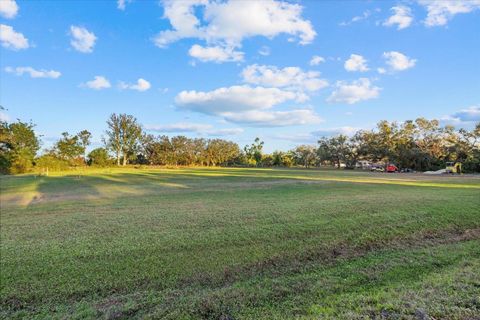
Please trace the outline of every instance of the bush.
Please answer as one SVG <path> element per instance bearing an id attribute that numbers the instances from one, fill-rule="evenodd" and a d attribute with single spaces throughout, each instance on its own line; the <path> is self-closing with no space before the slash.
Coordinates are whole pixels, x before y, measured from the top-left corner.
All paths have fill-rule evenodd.
<path id="1" fill-rule="evenodd" d="M 114 164 L 113 159 L 111 159 L 106 149 L 102 148 L 97 148 L 93 150 L 88 154 L 88 164 L 91 166 L 95 166 L 104 167 L 109 166 Z"/>
<path id="2" fill-rule="evenodd" d="M 39 169 L 47 169 L 50 171 L 58 171 L 65 170 L 69 168 L 69 164 L 68 161 L 59 158 L 54 155 L 50 154 L 46 154 L 39 157 L 35 160 L 35 167 Z"/>

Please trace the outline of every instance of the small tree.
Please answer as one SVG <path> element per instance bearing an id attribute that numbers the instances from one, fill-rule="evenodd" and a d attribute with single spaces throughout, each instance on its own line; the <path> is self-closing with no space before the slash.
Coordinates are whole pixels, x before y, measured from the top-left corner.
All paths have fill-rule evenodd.
<path id="1" fill-rule="evenodd" d="M 110 165 L 112 162 L 107 150 L 104 148 L 97 148 L 93 150 L 88 154 L 88 164 L 91 166 L 97 166 L 104 167 Z"/>
<path id="2" fill-rule="evenodd" d="M 80 161 L 81 161 L 80 157 L 85 153 L 85 149 L 79 136 L 77 135 L 71 135 L 67 132 L 63 132 L 61 139 L 57 141 L 54 147 L 54 151 L 58 156 L 60 158 L 67 161 L 72 165 L 76 165 Z"/>
<path id="3" fill-rule="evenodd" d="M 35 156 L 40 147 L 40 142 L 33 129 L 35 124 L 18 121 L 10 124 L 5 121 L 0 121 L 0 171 L 7 173 L 24 173 L 31 169 L 33 162 Z"/>

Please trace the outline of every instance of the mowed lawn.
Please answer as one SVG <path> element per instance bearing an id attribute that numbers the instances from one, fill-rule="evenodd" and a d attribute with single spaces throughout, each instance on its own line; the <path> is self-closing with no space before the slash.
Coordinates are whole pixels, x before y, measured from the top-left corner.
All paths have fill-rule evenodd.
<path id="1" fill-rule="evenodd" d="M 0 317 L 7 319 L 353 319 L 479 319 L 480 311 L 480 177 L 391 174 L 331 170 L 200 168 L 168 169 L 139 169 L 129 168 L 80 171 L 37 177 L 30 175 L 1 177 L 1 286 Z"/>

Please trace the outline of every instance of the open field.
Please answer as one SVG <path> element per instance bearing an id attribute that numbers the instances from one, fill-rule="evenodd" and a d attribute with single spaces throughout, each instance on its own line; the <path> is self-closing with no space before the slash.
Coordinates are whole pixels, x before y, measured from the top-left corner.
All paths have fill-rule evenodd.
<path id="1" fill-rule="evenodd" d="M 188 319 L 447 319 L 480 319 L 480 177 L 470 177 L 411 175 L 322 170 L 280 169 L 185 168 L 181 169 L 119 169 L 89 170 L 78 175 L 70 172 L 41 177 L 27 176 L 1 176 L 1 284 L 0 317 L 7 319 L 88 319 L 92 318 L 119 319 L 143 318 Z"/>

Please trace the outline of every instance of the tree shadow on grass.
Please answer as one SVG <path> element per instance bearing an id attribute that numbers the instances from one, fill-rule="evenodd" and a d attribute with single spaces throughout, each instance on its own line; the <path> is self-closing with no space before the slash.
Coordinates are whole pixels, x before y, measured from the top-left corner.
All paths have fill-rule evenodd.
<path id="1" fill-rule="evenodd" d="M 77 175 L 71 175 L 40 177 L 36 190 L 36 194 L 27 205 L 33 205 L 47 202 L 70 201 L 88 201 L 106 199 L 113 199 L 128 196 L 135 196 L 148 194 L 155 190 L 159 191 L 171 189 L 178 189 L 187 188 L 186 185 L 167 181 L 169 179 L 152 179 L 147 175 L 141 174 L 129 174 Z"/>

